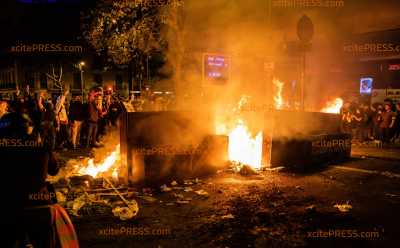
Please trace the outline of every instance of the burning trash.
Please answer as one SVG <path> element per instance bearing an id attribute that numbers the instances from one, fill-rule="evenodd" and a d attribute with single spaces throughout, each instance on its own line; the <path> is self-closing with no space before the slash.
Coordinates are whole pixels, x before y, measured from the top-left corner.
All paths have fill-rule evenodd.
<path id="1" fill-rule="evenodd" d="M 322 109 L 321 108 L 320 112 L 328 113 L 339 114 L 341 109 L 343 105 L 343 100 L 341 98 L 337 98 L 331 101 L 327 102 L 326 106 Z"/>
<path id="2" fill-rule="evenodd" d="M 94 163 L 94 159 L 90 159 L 86 167 L 83 167 L 79 169 L 78 174 L 87 175 L 89 175 L 95 178 L 100 174 L 106 172 L 110 171 L 111 167 L 112 168 L 112 172 L 111 172 L 113 179 L 118 178 L 118 169 L 114 167 L 120 156 L 120 145 L 117 145 L 113 152 L 108 156 L 100 163 L 96 164 Z"/>
<path id="3" fill-rule="evenodd" d="M 241 175 L 245 176 L 258 175 L 258 172 L 252 167 L 247 165 L 243 165 L 245 166 L 242 166 L 239 172 Z"/>
<path id="4" fill-rule="evenodd" d="M 233 165 L 239 169 L 244 165 L 250 166 L 254 169 L 260 169 L 262 165 L 262 155 L 263 133 L 260 131 L 254 134 L 250 131 L 246 122 L 245 117 L 240 115 L 240 109 L 248 103 L 248 97 L 242 95 L 236 107 L 232 109 L 231 114 L 234 118 L 224 119 L 217 115 L 216 134 L 228 136 L 228 158 L 233 164 Z"/>
<path id="5" fill-rule="evenodd" d="M 342 204 L 336 204 L 333 206 L 339 210 L 339 211 L 344 213 L 348 212 L 353 208 L 352 205 L 349 204 L 349 202 Z"/>
<path id="6" fill-rule="evenodd" d="M 242 120 L 238 120 L 237 125 L 229 134 L 229 149 L 228 147 L 229 160 L 238 163 L 249 165 L 256 169 L 261 169 L 262 150 L 262 146 L 263 140 L 262 132 L 260 132 L 254 137 L 252 136 L 247 127 Z"/>

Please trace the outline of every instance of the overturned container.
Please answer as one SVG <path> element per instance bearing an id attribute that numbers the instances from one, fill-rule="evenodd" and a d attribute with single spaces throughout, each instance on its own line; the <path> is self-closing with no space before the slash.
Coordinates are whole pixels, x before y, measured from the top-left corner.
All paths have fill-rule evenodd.
<path id="1" fill-rule="evenodd" d="M 228 140 L 226 136 L 219 136 L 214 134 L 214 120 L 211 114 L 204 112 L 174 111 L 148 112 L 129 112 L 125 110 L 122 115 L 121 122 L 121 164 L 123 169 L 122 176 L 126 183 L 135 184 L 160 184 L 168 180 L 183 178 L 197 177 L 205 174 L 212 173 L 225 166 L 227 161 L 227 152 Z"/>
<path id="2" fill-rule="evenodd" d="M 330 162 L 340 162 L 350 158 L 351 152 L 351 134 L 346 134 L 341 132 L 341 116 L 337 114 L 314 112 L 288 111 L 272 111 L 265 113 L 265 124 L 264 132 L 263 163 L 273 167 L 280 166 L 304 168 L 321 165 Z"/>

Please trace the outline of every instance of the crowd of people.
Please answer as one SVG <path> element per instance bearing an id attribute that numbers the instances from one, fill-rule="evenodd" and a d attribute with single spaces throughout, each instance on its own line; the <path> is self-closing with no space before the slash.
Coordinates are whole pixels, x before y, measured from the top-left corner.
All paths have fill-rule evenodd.
<path id="1" fill-rule="evenodd" d="M 52 96 L 45 92 L 35 93 L 31 93 L 28 85 L 23 92 L 17 90 L 11 99 L 0 99 L 0 119 L 8 113 L 19 112 L 24 118 L 24 123 L 37 138 L 49 144 L 52 149 L 65 149 L 69 148 L 76 149 L 80 147 L 96 147 L 100 145 L 100 137 L 105 134 L 107 127 L 117 125 L 118 117 L 122 109 L 120 100 L 111 94 L 106 94 L 100 89 L 92 89 L 88 95 L 87 99 L 83 99 L 81 94 L 70 94 L 68 90 L 58 95 Z"/>
<path id="2" fill-rule="evenodd" d="M 385 144 L 396 143 L 400 142 L 400 103 L 395 104 L 389 101 L 381 104 L 372 104 L 371 106 L 363 103 L 359 104 L 353 103 L 354 104 L 347 103 L 341 108 L 342 124 L 342 130 L 343 132 L 352 134 L 354 139 L 359 142 L 362 143 L 370 141 L 379 141 Z"/>
<path id="3" fill-rule="evenodd" d="M 100 88 L 92 88 L 85 100 L 81 94 L 71 94 L 67 89 L 60 94 L 54 95 L 43 92 L 32 93 L 27 85 L 22 92 L 18 90 L 14 93 L 5 97 L 0 96 L 0 156 L 6 177 L 1 182 L 1 186 L 5 191 L 3 196 L 6 200 L 4 224 L 7 228 L 5 235 L 6 239 L 1 242 L 6 247 L 78 247 L 78 239 L 73 225 L 65 209 L 57 202 L 56 193 L 53 186 L 46 179 L 48 175 L 54 176 L 59 172 L 61 165 L 54 150 L 61 149 L 76 149 L 82 147 L 96 147 L 100 145 L 101 136 L 106 134 L 108 129 L 119 125 L 119 117 L 124 106 L 130 111 L 156 111 L 167 110 L 171 102 L 169 98 L 158 95 L 147 89 L 137 98 L 132 95 L 130 99 L 125 99 L 110 91 L 105 92 Z"/>

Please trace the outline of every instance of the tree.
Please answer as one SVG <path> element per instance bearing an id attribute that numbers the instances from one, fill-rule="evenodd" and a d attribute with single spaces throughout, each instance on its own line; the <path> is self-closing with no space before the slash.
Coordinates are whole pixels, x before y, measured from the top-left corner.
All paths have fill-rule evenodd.
<path id="1" fill-rule="evenodd" d="M 46 73 L 46 76 L 52 80 L 53 82 L 53 88 L 58 88 L 56 89 L 64 90 L 65 89 L 65 85 L 62 79 L 63 73 L 63 69 L 62 65 L 59 65 L 58 75 L 56 72 L 55 67 L 54 65 L 50 65 L 50 68 L 52 72 L 52 74 Z"/>
<path id="2" fill-rule="evenodd" d="M 142 76 L 144 66 L 143 65 L 144 59 L 150 54 L 152 50 L 160 49 L 162 45 L 162 39 L 159 33 L 161 23 L 161 19 L 159 15 L 159 5 L 148 4 L 154 1 L 144 0 L 128 0 L 112 1 L 102 0 L 97 6 L 83 17 L 83 22 L 82 26 L 84 38 L 92 45 L 99 55 L 107 57 L 107 61 L 116 65 L 128 65 L 131 75 L 134 68 L 137 76 Z M 132 80 L 130 76 L 130 90 L 132 90 Z"/>

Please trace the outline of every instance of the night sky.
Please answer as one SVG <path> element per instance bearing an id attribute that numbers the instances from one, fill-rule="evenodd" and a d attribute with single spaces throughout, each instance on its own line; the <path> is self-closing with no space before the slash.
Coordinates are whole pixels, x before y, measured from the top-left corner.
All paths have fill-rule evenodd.
<path id="1" fill-rule="evenodd" d="M 72 39 L 80 34 L 79 25 L 79 12 L 95 1 L 83 0 L 48 0 L 44 1 L 24 0 L 7 0 L 0 10 L 0 27 L 5 35 L 1 39 L 1 44 L 23 40 L 61 40 Z M 324 11 L 324 15 L 331 16 L 352 29 L 354 33 L 398 28 L 400 16 L 400 1 L 392 0 L 344 0 L 346 5 L 342 8 L 329 10 L 317 9 L 314 11 Z M 279 18 L 283 12 L 291 14 L 289 9 L 273 9 L 272 18 Z M 246 0 L 226 0 L 226 6 L 234 4 L 243 4 Z M 261 6 L 265 6 L 265 0 L 259 0 Z M 304 11 L 313 11 L 313 8 L 303 8 Z M 296 11 L 302 11 L 302 9 Z"/>

